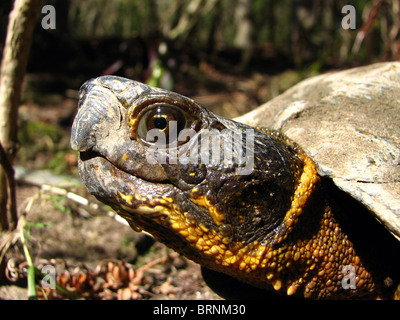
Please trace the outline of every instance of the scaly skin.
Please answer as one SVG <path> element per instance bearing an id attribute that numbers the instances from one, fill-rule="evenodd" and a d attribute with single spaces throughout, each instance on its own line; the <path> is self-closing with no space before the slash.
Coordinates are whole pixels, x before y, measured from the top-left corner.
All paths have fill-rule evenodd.
<path id="1" fill-rule="evenodd" d="M 79 172 L 89 191 L 102 201 L 110 205 L 138 231 L 145 230 L 170 247 L 207 268 L 222 272 L 258 287 L 284 294 L 318 299 L 339 298 L 392 298 L 397 280 L 400 253 L 399 244 L 386 234 L 376 222 L 360 224 L 360 220 L 369 220 L 366 210 L 338 190 L 328 181 L 319 177 L 314 162 L 293 142 L 279 132 L 260 128 L 255 129 L 212 114 L 192 100 L 177 94 L 116 77 L 101 77 L 85 84 L 81 90 L 80 108 L 72 129 L 72 147 L 80 152 Z M 218 145 L 222 145 L 220 160 L 228 145 L 237 156 L 246 151 L 246 144 L 225 144 L 234 133 L 249 132 L 254 134 L 253 150 L 249 154 L 254 161 L 251 172 L 241 176 L 236 171 L 249 164 L 244 162 L 201 164 L 201 152 L 186 165 L 174 160 L 172 150 L 180 157 L 188 154 L 209 133 L 208 129 L 218 133 Z M 164 155 L 165 163 L 149 161 L 147 152 L 154 144 L 143 136 L 149 130 L 165 123 L 177 119 L 177 130 L 190 129 L 195 134 L 189 139 L 179 141 L 173 148 L 158 149 L 159 155 Z M 383 232 L 378 241 L 366 243 L 372 235 L 358 231 Z M 391 254 L 382 256 L 382 247 L 391 247 Z M 241 136 L 241 142 L 247 142 L 247 137 Z M 355 284 L 355 288 L 348 288 L 347 284 Z"/>

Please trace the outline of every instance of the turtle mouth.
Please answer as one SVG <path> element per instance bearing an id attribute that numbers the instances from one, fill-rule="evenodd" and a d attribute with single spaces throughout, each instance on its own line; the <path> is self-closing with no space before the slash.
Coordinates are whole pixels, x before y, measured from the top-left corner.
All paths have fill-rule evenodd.
<path id="1" fill-rule="evenodd" d="M 97 161 L 96 158 L 99 158 L 104 160 L 111 164 L 114 168 L 120 171 L 124 172 L 129 175 L 132 175 L 139 179 L 152 183 L 156 182 L 162 184 L 167 184 L 171 185 L 173 184 L 169 179 L 157 180 L 148 179 L 148 178 L 141 176 L 141 175 L 131 171 L 129 171 L 124 168 L 108 158 L 108 157 L 99 152 L 92 149 L 84 151 L 79 151 L 79 157 L 82 162 L 89 161 Z"/>
<path id="2" fill-rule="evenodd" d="M 83 151 L 79 152 L 79 156 L 82 161 L 86 161 L 95 158 L 100 157 L 108 161 L 108 159 L 103 156 L 103 155 L 98 152 L 91 150 L 87 151 Z"/>
<path id="3" fill-rule="evenodd" d="M 154 208 L 158 205 L 160 199 L 177 191 L 173 184 L 168 180 L 153 182 L 133 173 L 125 170 L 111 161 L 99 152 L 92 150 L 79 152 L 79 169 L 81 177 L 89 191 L 98 198 L 109 204 L 124 204 L 124 210 L 135 211 L 141 207 L 145 206 Z"/>

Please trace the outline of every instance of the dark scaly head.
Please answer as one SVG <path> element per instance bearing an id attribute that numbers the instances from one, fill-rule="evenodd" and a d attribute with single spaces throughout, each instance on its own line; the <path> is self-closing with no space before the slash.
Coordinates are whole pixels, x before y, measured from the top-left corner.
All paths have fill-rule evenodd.
<path id="1" fill-rule="evenodd" d="M 71 146 L 80 153 L 79 168 L 81 177 L 90 192 L 103 202 L 108 204 L 124 217 L 136 231 L 146 230 L 162 242 L 199 263 L 217 271 L 221 271 L 250 282 L 263 272 L 263 281 L 277 287 L 277 280 L 267 272 L 276 268 L 271 263 L 281 242 L 288 236 L 295 225 L 318 181 L 315 165 L 298 146 L 278 132 L 254 128 L 214 115 L 190 99 L 175 93 L 155 88 L 133 81 L 117 77 L 105 76 L 86 82 L 81 88 L 78 114 L 73 124 Z"/>

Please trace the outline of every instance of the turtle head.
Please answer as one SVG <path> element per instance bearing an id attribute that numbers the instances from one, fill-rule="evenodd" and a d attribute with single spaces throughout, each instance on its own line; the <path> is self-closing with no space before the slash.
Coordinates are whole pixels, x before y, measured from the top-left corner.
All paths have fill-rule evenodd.
<path id="1" fill-rule="evenodd" d="M 192 259 L 212 269 L 232 274 L 246 274 L 266 267 L 270 248 L 279 245 L 291 231 L 314 189 L 318 179 L 314 164 L 297 145 L 278 132 L 254 128 L 214 115 L 191 99 L 172 92 L 151 87 L 141 83 L 117 77 L 105 76 L 87 82 L 81 87 L 78 113 L 72 128 L 71 146 L 80 153 L 79 168 L 81 177 L 89 191 L 100 200 L 114 208 L 136 230 L 146 230 L 162 242 Z"/>

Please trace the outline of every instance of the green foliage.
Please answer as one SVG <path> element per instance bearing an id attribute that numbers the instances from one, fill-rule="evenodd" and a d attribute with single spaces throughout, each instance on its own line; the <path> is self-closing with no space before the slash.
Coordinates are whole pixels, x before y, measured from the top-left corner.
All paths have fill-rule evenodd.
<path id="1" fill-rule="evenodd" d="M 74 153 L 72 152 L 74 151 L 66 150 L 58 150 L 47 163 L 45 167 L 49 169 L 53 172 L 57 174 L 65 174 L 65 173 L 70 171 L 70 166 L 65 160 L 67 155 Z"/>
<path id="2" fill-rule="evenodd" d="M 246 0 L 151 0 L 146 1 L 132 0 L 91 0 L 85 1 L 71 0 L 68 14 L 69 28 L 73 35 L 86 38 L 117 37 L 129 38 L 138 36 L 151 42 L 154 36 L 172 41 L 174 45 L 181 48 L 188 47 L 199 50 L 209 49 L 218 50 L 235 47 L 235 38 L 243 22 L 237 19 L 238 3 Z M 272 44 L 276 51 L 292 57 L 296 65 L 303 66 L 304 61 L 320 60 L 320 63 L 332 63 L 332 57 L 337 56 L 338 62 L 343 62 L 351 56 L 351 46 L 361 27 L 368 17 L 369 9 L 378 3 L 371 0 L 326 1 L 308 0 L 297 1 L 287 0 L 247 0 L 251 7 L 250 18 L 252 22 L 252 47 L 262 47 L 266 44 Z M 385 33 L 385 29 L 395 25 L 394 15 L 391 11 L 392 0 L 384 1 L 372 27 L 377 33 L 379 40 L 374 42 L 374 54 L 379 55 L 385 46 L 385 36 L 379 36 L 380 31 Z M 344 15 L 341 11 L 344 5 L 352 5 L 356 8 L 357 29 L 344 31 L 340 25 Z M 371 54 L 363 45 L 359 56 L 351 59 L 362 59 Z M 340 50 L 341 56 L 337 55 Z"/>
<path id="3" fill-rule="evenodd" d="M 24 163 L 30 162 L 34 165 L 34 169 L 49 169 L 58 174 L 67 174 L 71 169 L 70 165 L 66 161 L 66 156 L 73 153 L 69 144 L 69 134 L 65 132 L 58 126 L 50 123 L 40 122 L 22 121 L 18 133 L 18 137 L 21 147 L 17 155 L 17 160 Z"/>
<path id="4" fill-rule="evenodd" d="M 42 141 L 38 144 L 35 146 L 39 149 L 36 151 L 41 151 L 54 147 L 52 146 L 61 139 L 61 135 L 57 127 L 51 124 L 43 122 L 25 122 L 20 129 L 19 134 L 20 134 L 19 138 L 20 142 L 24 145 L 29 145 L 35 142 Z"/>
<path id="5" fill-rule="evenodd" d="M 30 300 L 37 300 L 36 285 L 36 273 L 34 264 L 29 250 L 30 242 L 30 229 L 32 226 L 39 227 L 45 227 L 45 225 L 40 223 L 35 223 L 27 222 L 23 217 L 23 221 L 20 224 L 20 238 L 23 248 L 24 253 L 28 266 L 27 278 L 28 298 Z"/>
<path id="6" fill-rule="evenodd" d="M 41 122 L 22 121 L 18 133 L 18 139 L 21 145 L 21 148 L 18 153 L 18 160 L 23 162 L 30 161 L 34 161 L 37 157 L 39 153 L 47 153 L 52 154 L 56 151 L 57 145 L 61 138 L 61 134 L 55 125 L 47 123 Z"/>
<path id="7" fill-rule="evenodd" d="M 75 35 L 79 37 L 86 37 L 90 36 L 99 37 L 110 37 L 117 36 L 127 37 L 132 36 L 132 33 L 140 30 L 142 35 L 147 35 L 154 31 L 151 15 L 153 3 L 155 1 L 142 1 L 120 0 L 115 1 L 101 0 L 88 0 L 86 1 L 72 0 L 70 6 L 68 15 L 70 27 Z"/>

